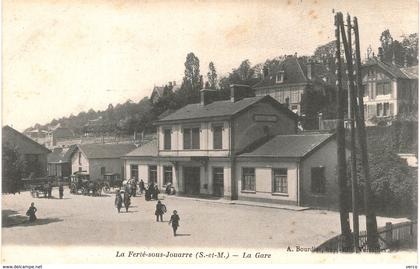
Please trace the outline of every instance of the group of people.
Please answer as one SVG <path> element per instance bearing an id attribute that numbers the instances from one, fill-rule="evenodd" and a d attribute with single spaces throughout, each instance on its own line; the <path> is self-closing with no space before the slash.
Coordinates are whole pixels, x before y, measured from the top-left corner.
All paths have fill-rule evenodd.
<path id="1" fill-rule="evenodd" d="M 167 211 L 166 207 L 159 199 L 156 205 L 155 216 L 156 214 L 156 222 L 159 222 L 159 218 L 162 223 L 163 221 L 163 216 Z M 176 232 L 179 226 L 180 217 L 179 216 L 177 213 L 177 210 L 174 210 L 172 215 L 168 223 L 168 225 L 171 225 L 172 223 L 173 235 L 176 236 L 177 236 Z"/>
<path id="2" fill-rule="evenodd" d="M 45 188 L 45 196 L 48 198 L 52 198 L 52 194 L 53 184 L 50 182 L 48 182 L 44 188 Z M 62 199 L 63 199 L 64 193 L 64 188 L 62 183 L 60 183 L 58 187 L 59 194 L 59 198 Z"/>
<path id="3" fill-rule="evenodd" d="M 157 184 L 152 183 L 146 190 L 145 195 L 147 201 L 153 199 L 157 200 L 156 208 L 155 210 L 156 222 L 163 221 L 163 216 L 167 211 L 166 205 L 163 204 L 158 198 L 159 190 Z M 115 205 L 119 214 L 123 205 L 123 203 L 127 213 L 129 207 L 131 203 L 131 196 L 127 189 L 131 187 L 127 187 L 122 191 L 118 189 L 116 192 L 115 201 Z M 176 237 L 176 232 L 179 226 L 180 218 L 176 210 L 174 210 L 169 222 L 169 225 L 172 225 L 173 233 Z M 140 192 L 142 193 L 144 189 L 144 182 L 142 187 L 141 183 L 144 181 L 142 179 L 140 182 Z"/>
<path id="4" fill-rule="evenodd" d="M 121 195 L 121 191 L 118 189 L 116 192 L 115 205 L 117 208 L 119 214 L 122 207 L 123 203 L 126 210 L 127 213 L 128 211 L 128 209 L 131 203 L 131 199 L 130 194 L 127 190 L 123 191 L 123 196 Z"/>
<path id="5" fill-rule="evenodd" d="M 153 200 L 157 200 L 159 199 L 158 196 L 160 192 L 157 184 L 155 184 L 152 182 L 149 187 L 145 189 L 145 200 L 148 201 Z"/>

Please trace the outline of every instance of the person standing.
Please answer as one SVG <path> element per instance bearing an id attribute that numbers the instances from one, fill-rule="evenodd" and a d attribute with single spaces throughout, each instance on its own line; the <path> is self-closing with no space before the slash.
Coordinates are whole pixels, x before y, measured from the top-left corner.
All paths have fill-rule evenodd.
<path id="1" fill-rule="evenodd" d="M 158 197 L 158 196 L 160 192 L 157 184 L 155 184 L 154 188 L 154 192 L 155 200 L 159 200 Z"/>
<path id="2" fill-rule="evenodd" d="M 179 227 L 179 223 L 180 219 L 179 215 L 178 215 L 176 210 L 174 210 L 170 220 L 168 224 L 168 225 L 172 224 L 173 232 L 174 236 L 176 236 L 176 232 L 178 227 Z"/>
<path id="3" fill-rule="evenodd" d="M 48 182 L 47 187 L 47 198 L 51 198 L 52 196 L 52 186 L 51 182 Z"/>
<path id="4" fill-rule="evenodd" d="M 120 191 L 121 190 L 117 190 L 115 200 L 115 205 L 117 208 L 119 214 L 120 212 L 120 210 L 122 206 L 122 197 Z"/>
<path id="5" fill-rule="evenodd" d="M 141 179 L 139 185 L 141 195 L 142 193 L 143 195 L 143 192 L 145 188 L 144 182 L 143 179 Z"/>
<path id="6" fill-rule="evenodd" d="M 59 198 L 62 199 L 63 199 L 63 193 L 64 191 L 62 183 L 60 183 L 59 188 Z"/>
<path id="7" fill-rule="evenodd" d="M 124 194 L 124 205 L 126 209 L 126 212 L 128 212 L 128 209 L 131 203 L 130 193 L 129 195 L 128 191 L 125 191 Z"/>
<path id="8" fill-rule="evenodd" d="M 37 208 L 34 206 L 34 202 L 32 202 L 31 205 L 27 211 L 26 214 L 29 218 L 29 222 L 34 222 L 37 218 L 35 213 L 37 212 Z"/>
<path id="9" fill-rule="evenodd" d="M 163 222 L 163 214 L 166 213 L 166 206 L 164 204 L 163 205 L 159 199 L 156 205 L 155 216 L 156 214 L 156 221 L 158 222 L 160 217 L 160 221 Z"/>
<path id="10" fill-rule="evenodd" d="M 137 186 L 135 179 L 134 178 L 131 182 L 130 187 L 131 185 L 131 194 L 134 198 L 136 196 Z"/>

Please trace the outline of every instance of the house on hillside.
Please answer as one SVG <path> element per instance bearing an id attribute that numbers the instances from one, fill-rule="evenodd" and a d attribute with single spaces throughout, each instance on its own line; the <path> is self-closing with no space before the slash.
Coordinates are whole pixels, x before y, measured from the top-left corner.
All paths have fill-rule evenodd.
<path id="1" fill-rule="evenodd" d="M 71 176 L 71 156 L 76 149 L 77 149 L 77 145 L 73 145 L 69 147 L 62 147 L 54 148 L 51 153 L 47 157 L 48 166 L 47 168 L 48 172 L 48 176 L 53 176 L 59 178 L 65 178 Z"/>
<path id="2" fill-rule="evenodd" d="M 275 72 L 275 74 L 269 75 L 269 70 L 265 70 L 261 81 L 252 86 L 256 96 L 262 96 L 269 95 L 282 104 L 283 104 L 296 114 L 301 115 L 301 104 L 302 96 L 306 90 L 311 88 L 325 93 L 325 87 L 335 82 L 331 80 L 332 76 L 325 65 L 319 63 L 298 58 L 297 55 L 288 55 L 281 63 L 278 70 L 271 70 L 271 72 Z"/>
<path id="3" fill-rule="evenodd" d="M 168 91 L 175 92 L 180 89 L 180 86 L 176 84 L 176 81 L 169 81 L 167 85 L 161 86 L 154 86 L 151 96 L 151 100 L 153 104 L 157 103 L 160 98 L 164 96 L 165 92 L 165 86 Z"/>
<path id="4" fill-rule="evenodd" d="M 234 199 L 303 205 L 309 204 L 322 207 L 336 206 L 336 178 L 335 174 L 336 158 L 336 149 L 335 136 L 330 134 L 305 134 L 297 135 L 297 115 L 270 96 L 249 97 L 251 90 L 250 86 L 231 85 L 231 100 L 211 101 L 211 91 L 201 90 L 201 102 L 197 104 L 190 104 L 155 122 L 157 129 L 157 139 L 137 148 L 123 157 L 126 176 L 142 179 L 147 183 L 156 182 L 160 188 L 171 182 L 179 195 L 219 196 L 228 199 Z"/>
<path id="5" fill-rule="evenodd" d="M 65 127 L 62 127 L 59 123 L 55 126 L 51 127 L 46 130 L 41 130 L 37 129 L 29 130 L 23 133 L 38 143 L 43 145 L 50 149 L 52 149 L 57 146 L 57 142 L 74 139 L 75 135 L 73 131 L 69 128 Z"/>
<path id="6" fill-rule="evenodd" d="M 9 126 L 4 126 L 2 129 L 2 141 L 3 147 L 7 146 L 15 149 L 21 156 L 25 164 L 25 169 L 23 177 L 43 177 L 47 175 L 47 156 L 51 151 L 45 147 L 34 141 L 25 135 L 12 128 Z"/>
<path id="7" fill-rule="evenodd" d="M 364 106 L 365 118 L 368 124 L 374 124 L 381 121 L 387 121 L 399 114 L 414 112 L 418 112 L 418 66 L 408 67 L 403 67 L 399 66 L 394 63 L 387 63 L 381 60 L 381 52 L 378 57 L 374 57 L 367 60 L 362 66 L 364 93 Z"/>
<path id="8" fill-rule="evenodd" d="M 120 158 L 137 147 L 133 144 L 84 144 L 76 146 L 78 147 L 71 153 L 71 169 L 72 173 L 84 171 L 89 174 L 92 180 L 103 179 L 104 175 L 109 173 L 118 174 L 123 178 L 125 177 L 122 159 Z"/>

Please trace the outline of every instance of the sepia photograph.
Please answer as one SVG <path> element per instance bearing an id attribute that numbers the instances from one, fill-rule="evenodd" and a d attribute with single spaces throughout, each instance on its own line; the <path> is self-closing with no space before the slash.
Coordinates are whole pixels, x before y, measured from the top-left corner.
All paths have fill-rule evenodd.
<path id="1" fill-rule="evenodd" d="M 418 268 L 418 62 L 419 2 L 415 0 L 261 0 L 196 1 L 192 0 L 126 0 L 2 0 L 2 75 L 1 263 L 5 269 L 39 268 L 53 264 L 291 264 L 347 264 L 394 265 L 398 268 Z"/>

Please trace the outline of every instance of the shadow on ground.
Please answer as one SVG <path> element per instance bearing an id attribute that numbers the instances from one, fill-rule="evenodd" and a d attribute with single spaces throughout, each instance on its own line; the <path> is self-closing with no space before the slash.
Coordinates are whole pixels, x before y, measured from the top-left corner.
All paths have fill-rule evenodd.
<path id="1" fill-rule="evenodd" d="M 48 218 L 38 219 L 34 222 L 30 222 L 28 221 L 28 217 L 21 215 L 16 211 L 12 210 L 2 210 L 2 226 L 3 228 L 7 228 L 17 226 L 30 226 L 45 225 L 51 223 L 64 221 L 62 219 L 56 218 Z"/>

